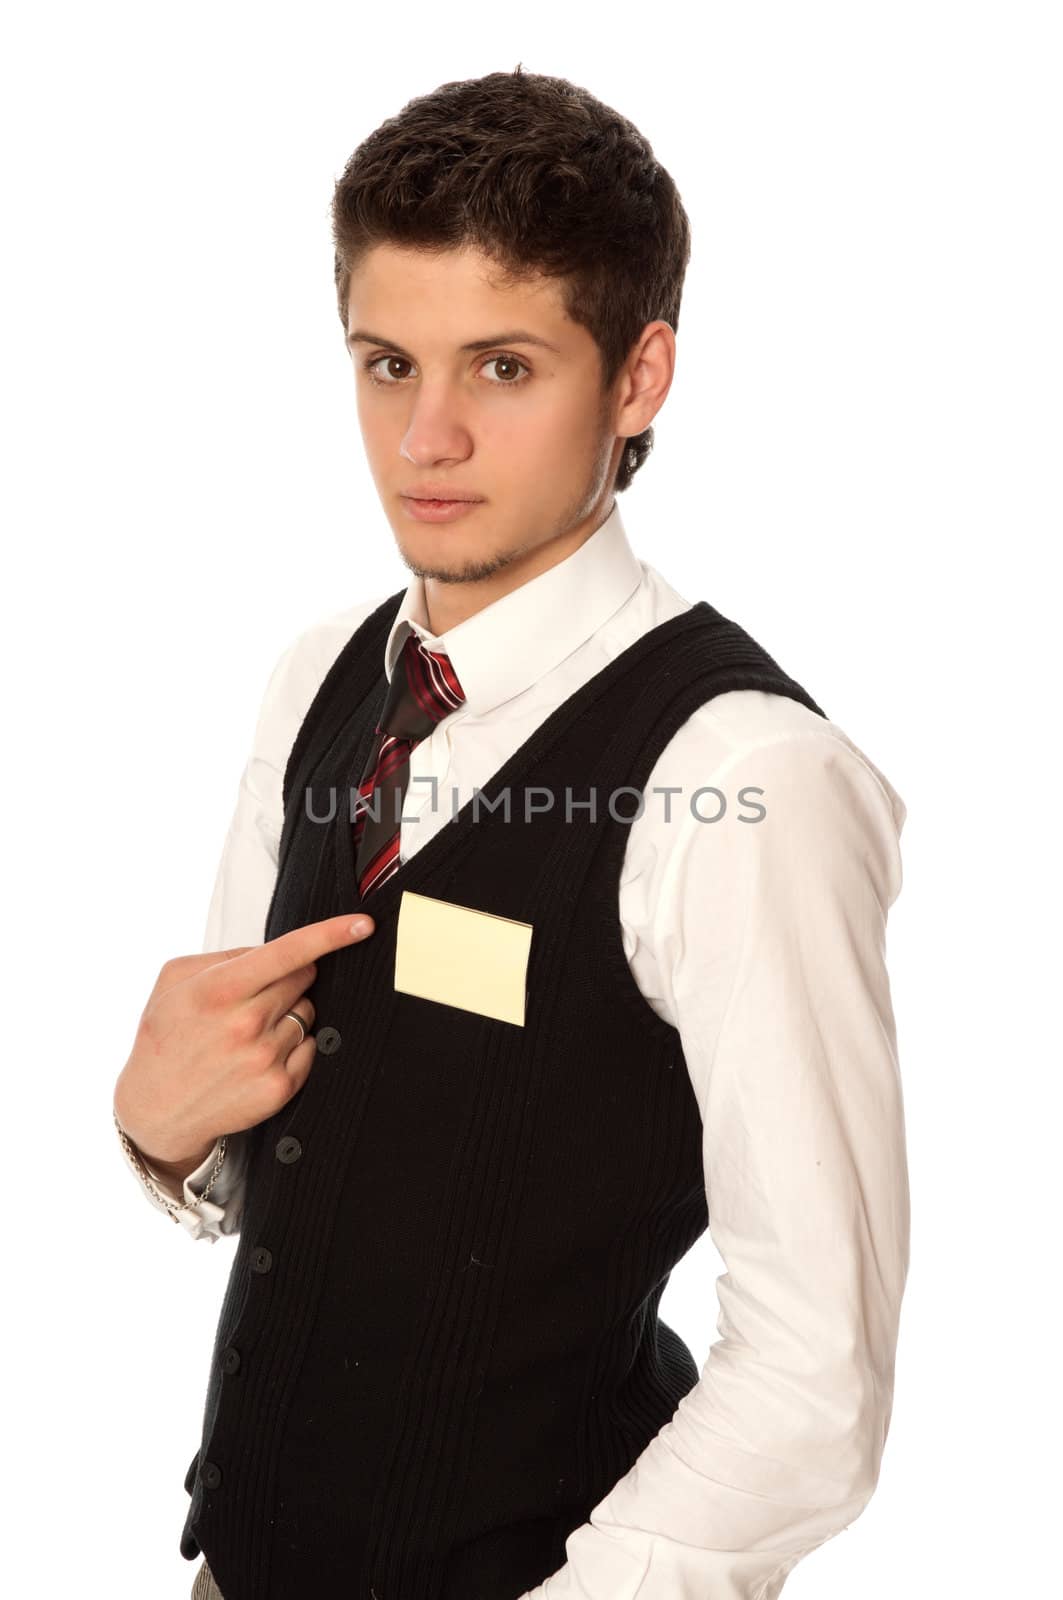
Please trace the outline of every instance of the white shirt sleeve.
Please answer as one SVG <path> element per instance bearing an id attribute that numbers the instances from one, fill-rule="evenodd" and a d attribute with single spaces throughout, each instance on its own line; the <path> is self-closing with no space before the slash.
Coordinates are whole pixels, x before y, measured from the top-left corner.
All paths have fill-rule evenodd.
<path id="1" fill-rule="evenodd" d="M 209 1196 L 203 1200 L 200 1193 L 207 1183 L 220 1150 L 219 1138 L 204 1162 L 186 1177 L 180 1194 L 171 1181 L 158 1176 L 148 1162 L 144 1163 L 154 1188 L 149 1187 L 141 1168 L 122 1144 L 123 1155 L 148 1200 L 159 1210 L 170 1216 L 196 1239 L 207 1237 L 213 1242 L 222 1234 L 238 1232 L 242 1212 L 247 1151 L 245 1134 L 228 1135 L 225 1154 Z M 171 1200 L 169 1206 L 154 1190 L 160 1191 Z"/>
<path id="2" fill-rule="evenodd" d="M 261 704 L 250 752 L 238 784 L 236 800 L 217 871 L 206 923 L 203 948 L 206 953 L 261 943 L 276 875 L 283 816 L 283 775 L 297 731 L 332 659 L 361 616 L 360 612 L 342 613 L 301 633 L 285 650 L 273 670 Z M 152 1192 L 136 1164 L 121 1145 L 127 1162 L 150 1202 L 185 1227 L 193 1238 L 215 1241 L 222 1235 L 238 1233 L 243 1212 L 249 1132 L 228 1134 L 226 1152 L 208 1199 L 199 1198 L 215 1163 L 220 1140 L 199 1168 L 186 1177 L 179 1196 L 173 1186 L 153 1177 L 154 1182 L 180 1209 L 172 1210 Z"/>
<path id="3" fill-rule="evenodd" d="M 899 1312 L 908 1267 L 909 1197 L 901 1085 L 885 949 L 887 911 L 902 886 L 899 838 L 906 811 L 899 796 L 835 725 L 817 718 L 816 724 L 734 751 L 708 777 L 690 761 L 653 899 L 652 942 L 662 992 L 657 1009 L 674 1017 L 701 1112 L 709 1232 L 727 1268 L 718 1281 L 718 1331 L 697 1383 L 626 1474 L 566 1541 L 566 1564 L 519 1600 L 775 1600 L 794 1564 L 859 1516 L 876 1487 L 891 1411 Z M 708 782 L 722 787 L 729 809 L 718 823 L 698 822 L 686 805 L 690 790 Z M 664 762 L 650 783 L 681 780 Z M 716 812 L 712 795 L 699 802 L 706 816 Z M 741 822 L 760 804 L 764 820 Z M 739 800 L 744 785 L 764 791 Z"/>

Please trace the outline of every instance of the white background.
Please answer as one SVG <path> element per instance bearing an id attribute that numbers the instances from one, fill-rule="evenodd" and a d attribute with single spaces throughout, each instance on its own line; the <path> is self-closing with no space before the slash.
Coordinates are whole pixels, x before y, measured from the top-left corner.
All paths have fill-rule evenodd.
<path id="1" fill-rule="evenodd" d="M 890 1431 L 878 1491 L 858 1521 L 794 1569 L 787 1597 L 1001 1596 L 1051 1587 L 1058 1492 L 1058 1203 L 1048 1175 L 1059 1149 L 1057 662 L 1061 329 L 1059 10 L 1051 5 L 935 3 L 461 8 L 250 4 L 34 6 L 6 26 L 3 52 L 3 402 L 6 976 L 4 1588 L 8 1593 L 186 1600 L 194 1569 L 177 1554 L 215 1324 L 235 1243 L 197 1244 L 140 1196 L 114 1142 L 110 1096 L 161 961 L 201 949 L 209 894 L 262 690 L 281 649 L 316 618 L 408 582 L 364 463 L 333 289 L 328 201 L 346 157 L 382 119 L 442 82 L 516 67 L 570 77 L 637 122 L 677 182 L 694 231 L 672 392 L 657 420 L 657 448 L 620 504 L 632 545 L 690 599 L 705 598 L 758 637 L 890 778 L 910 808 L 889 948 L 908 1124 L 914 1237 Z M 702 1363 L 715 1336 L 717 1255 L 707 1235 L 676 1270 L 661 1309 Z"/>

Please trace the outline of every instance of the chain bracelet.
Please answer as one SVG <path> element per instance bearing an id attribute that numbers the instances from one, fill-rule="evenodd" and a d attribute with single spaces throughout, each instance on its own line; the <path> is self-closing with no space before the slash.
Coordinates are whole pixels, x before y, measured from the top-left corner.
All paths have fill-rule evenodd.
<path id="1" fill-rule="evenodd" d="M 134 1163 L 148 1188 L 168 1212 L 172 1220 L 178 1222 L 178 1211 L 193 1209 L 184 1202 L 179 1204 L 169 1195 L 161 1191 L 146 1166 L 143 1158 L 118 1121 L 117 1114 L 113 1112 L 113 1120 L 123 1147 Z M 224 1161 L 227 1144 L 227 1136 L 223 1135 L 220 1140 L 219 1153 L 198 1200 L 207 1199 Z"/>

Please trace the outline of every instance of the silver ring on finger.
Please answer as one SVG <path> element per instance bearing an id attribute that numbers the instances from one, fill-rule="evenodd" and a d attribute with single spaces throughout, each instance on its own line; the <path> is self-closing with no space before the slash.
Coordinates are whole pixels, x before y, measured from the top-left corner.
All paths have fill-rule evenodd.
<path id="1" fill-rule="evenodd" d="M 290 1018 L 298 1024 L 301 1033 L 300 1044 L 304 1041 L 307 1035 L 307 1026 L 304 1020 L 298 1013 L 290 1009 L 284 1012 L 283 1016 Z"/>

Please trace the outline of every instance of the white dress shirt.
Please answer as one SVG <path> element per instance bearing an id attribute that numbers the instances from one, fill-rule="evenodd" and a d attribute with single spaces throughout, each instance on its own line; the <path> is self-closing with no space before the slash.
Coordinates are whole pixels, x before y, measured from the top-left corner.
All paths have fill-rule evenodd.
<path id="1" fill-rule="evenodd" d="M 856 1519 L 874 1491 L 891 1412 L 896 1339 L 909 1250 L 909 1196 L 901 1085 L 885 950 L 886 915 L 901 887 L 900 837 L 907 809 L 892 785 L 836 724 L 788 697 L 743 689 L 720 694 L 693 713 L 668 743 L 646 783 L 644 811 L 630 825 L 617 897 L 624 952 L 646 1002 L 677 1029 L 701 1114 L 709 1233 L 727 1268 L 717 1280 L 717 1338 L 695 1386 L 627 1473 L 566 1542 L 566 1564 L 521 1600 L 773 1600 L 796 1561 Z M 400 832 L 400 859 L 406 860 L 490 778 L 556 707 L 647 631 L 691 605 L 631 550 L 616 502 L 594 535 L 566 559 L 439 636 L 429 632 L 422 580 L 411 580 L 386 644 L 388 678 L 409 628 L 450 657 L 467 699 L 414 748 Z M 305 629 L 279 658 L 265 693 L 208 910 L 205 950 L 260 943 L 277 869 L 284 769 L 297 730 L 321 680 L 351 634 L 386 596 L 381 595 Z M 179 1219 L 196 1239 L 236 1232 L 242 1211 L 248 1134 L 232 1135 L 210 1199 L 198 1198 L 218 1148 L 185 1182 Z"/>

